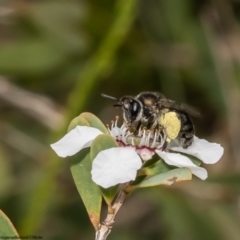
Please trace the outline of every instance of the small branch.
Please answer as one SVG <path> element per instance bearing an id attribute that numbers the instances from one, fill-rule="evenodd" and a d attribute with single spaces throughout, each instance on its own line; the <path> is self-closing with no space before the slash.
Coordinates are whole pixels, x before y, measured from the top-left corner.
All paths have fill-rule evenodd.
<path id="1" fill-rule="evenodd" d="M 29 157 L 40 163 L 44 163 L 45 157 L 43 157 L 46 153 L 48 151 L 47 147 L 32 137 L 14 127 L 6 122 L 1 121 L 0 130 L 0 140 L 15 149 Z"/>
<path id="2" fill-rule="evenodd" d="M 1 100 L 9 104 L 20 109 L 28 115 L 35 119 L 42 124 L 48 128 L 53 130 L 57 129 L 62 122 L 64 116 L 59 112 L 63 112 L 62 111 L 59 106 L 50 99 L 42 95 L 31 92 L 21 88 L 15 85 L 2 76 L 0 76 L 0 100 Z"/>
<path id="3" fill-rule="evenodd" d="M 110 233 L 114 223 L 116 215 L 121 207 L 124 201 L 128 195 L 125 190 L 128 185 L 128 183 L 119 193 L 119 194 L 115 200 L 113 205 L 112 208 L 113 211 L 112 212 L 108 212 L 108 214 L 105 220 L 100 224 L 99 223 L 99 228 L 97 232 L 96 230 L 96 235 L 95 240 L 106 240 L 107 237 Z"/>

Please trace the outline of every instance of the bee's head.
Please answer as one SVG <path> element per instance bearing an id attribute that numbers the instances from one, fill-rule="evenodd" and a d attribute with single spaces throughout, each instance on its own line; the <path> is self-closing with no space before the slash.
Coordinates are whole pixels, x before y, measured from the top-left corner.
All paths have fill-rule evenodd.
<path id="1" fill-rule="evenodd" d="M 121 107 L 123 111 L 123 116 L 124 120 L 128 123 L 133 123 L 140 120 L 142 115 L 143 110 L 142 103 L 131 96 L 125 96 L 119 99 L 103 94 L 101 94 L 101 96 L 117 101 L 117 103 L 112 106 L 117 107 Z"/>

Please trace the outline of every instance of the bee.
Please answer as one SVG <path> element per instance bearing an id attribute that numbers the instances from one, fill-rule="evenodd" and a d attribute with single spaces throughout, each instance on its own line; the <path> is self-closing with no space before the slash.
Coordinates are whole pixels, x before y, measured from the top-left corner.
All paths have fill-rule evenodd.
<path id="1" fill-rule="evenodd" d="M 124 96 L 118 99 L 119 98 L 112 97 L 105 94 L 102 94 L 103 97 L 111 99 L 118 102 L 112 106 L 117 107 L 121 107 L 123 111 L 123 118 L 126 123 L 128 130 L 134 134 L 132 135 L 137 135 L 140 128 L 144 128 L 150 130 L 164 130 L 167 136 L 166 141 L 169 142 L 172 140 L 177 139 L 182 147 L 185 148 L 189 147 L 192 143 L 195 132 L 193 123 L 190 116 L 199 117 L 200 114 L 192 107 L 182 103 L 179 103 L 173 100 L 166 98 L 162 93 L 156 92 L 142 92 L 135 97 L 131 96 Z"/>

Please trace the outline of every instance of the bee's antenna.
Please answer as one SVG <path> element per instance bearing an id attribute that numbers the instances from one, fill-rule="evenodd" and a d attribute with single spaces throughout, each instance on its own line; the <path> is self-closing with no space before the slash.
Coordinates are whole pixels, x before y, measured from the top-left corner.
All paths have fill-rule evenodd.
<path id="1" fill-rule="evenodd" d="M 123 105 L 123 103 L 117 98 L 107 95 L 102 93 L 101 96 L 103 97 L 117 101 L 119 103 L 112 105 L 115 107 L 122 107 Z"/>
<path id="2" fill-rule="evenodd" d="M 120 100 L 116 98 L 102 93 L 101 96 L 106 98 L 111 99 L 117 101 L 118 101 Z"/>

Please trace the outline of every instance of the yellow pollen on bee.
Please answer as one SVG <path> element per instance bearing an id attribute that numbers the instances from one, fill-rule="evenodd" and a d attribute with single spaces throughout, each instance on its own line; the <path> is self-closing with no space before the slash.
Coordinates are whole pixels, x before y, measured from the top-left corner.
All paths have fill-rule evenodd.
<path id="1" fill-rule="evenodd" d="M 167 135 L 167 137 L 166 141 L 169 142 L 177 137 L 180 131 L 181 127 L 181 121 L 178 116 L 176 112 L 168 112 L 166 113 L 161 115 L 158 120 L 159 124 L 163 127 Z"/>

